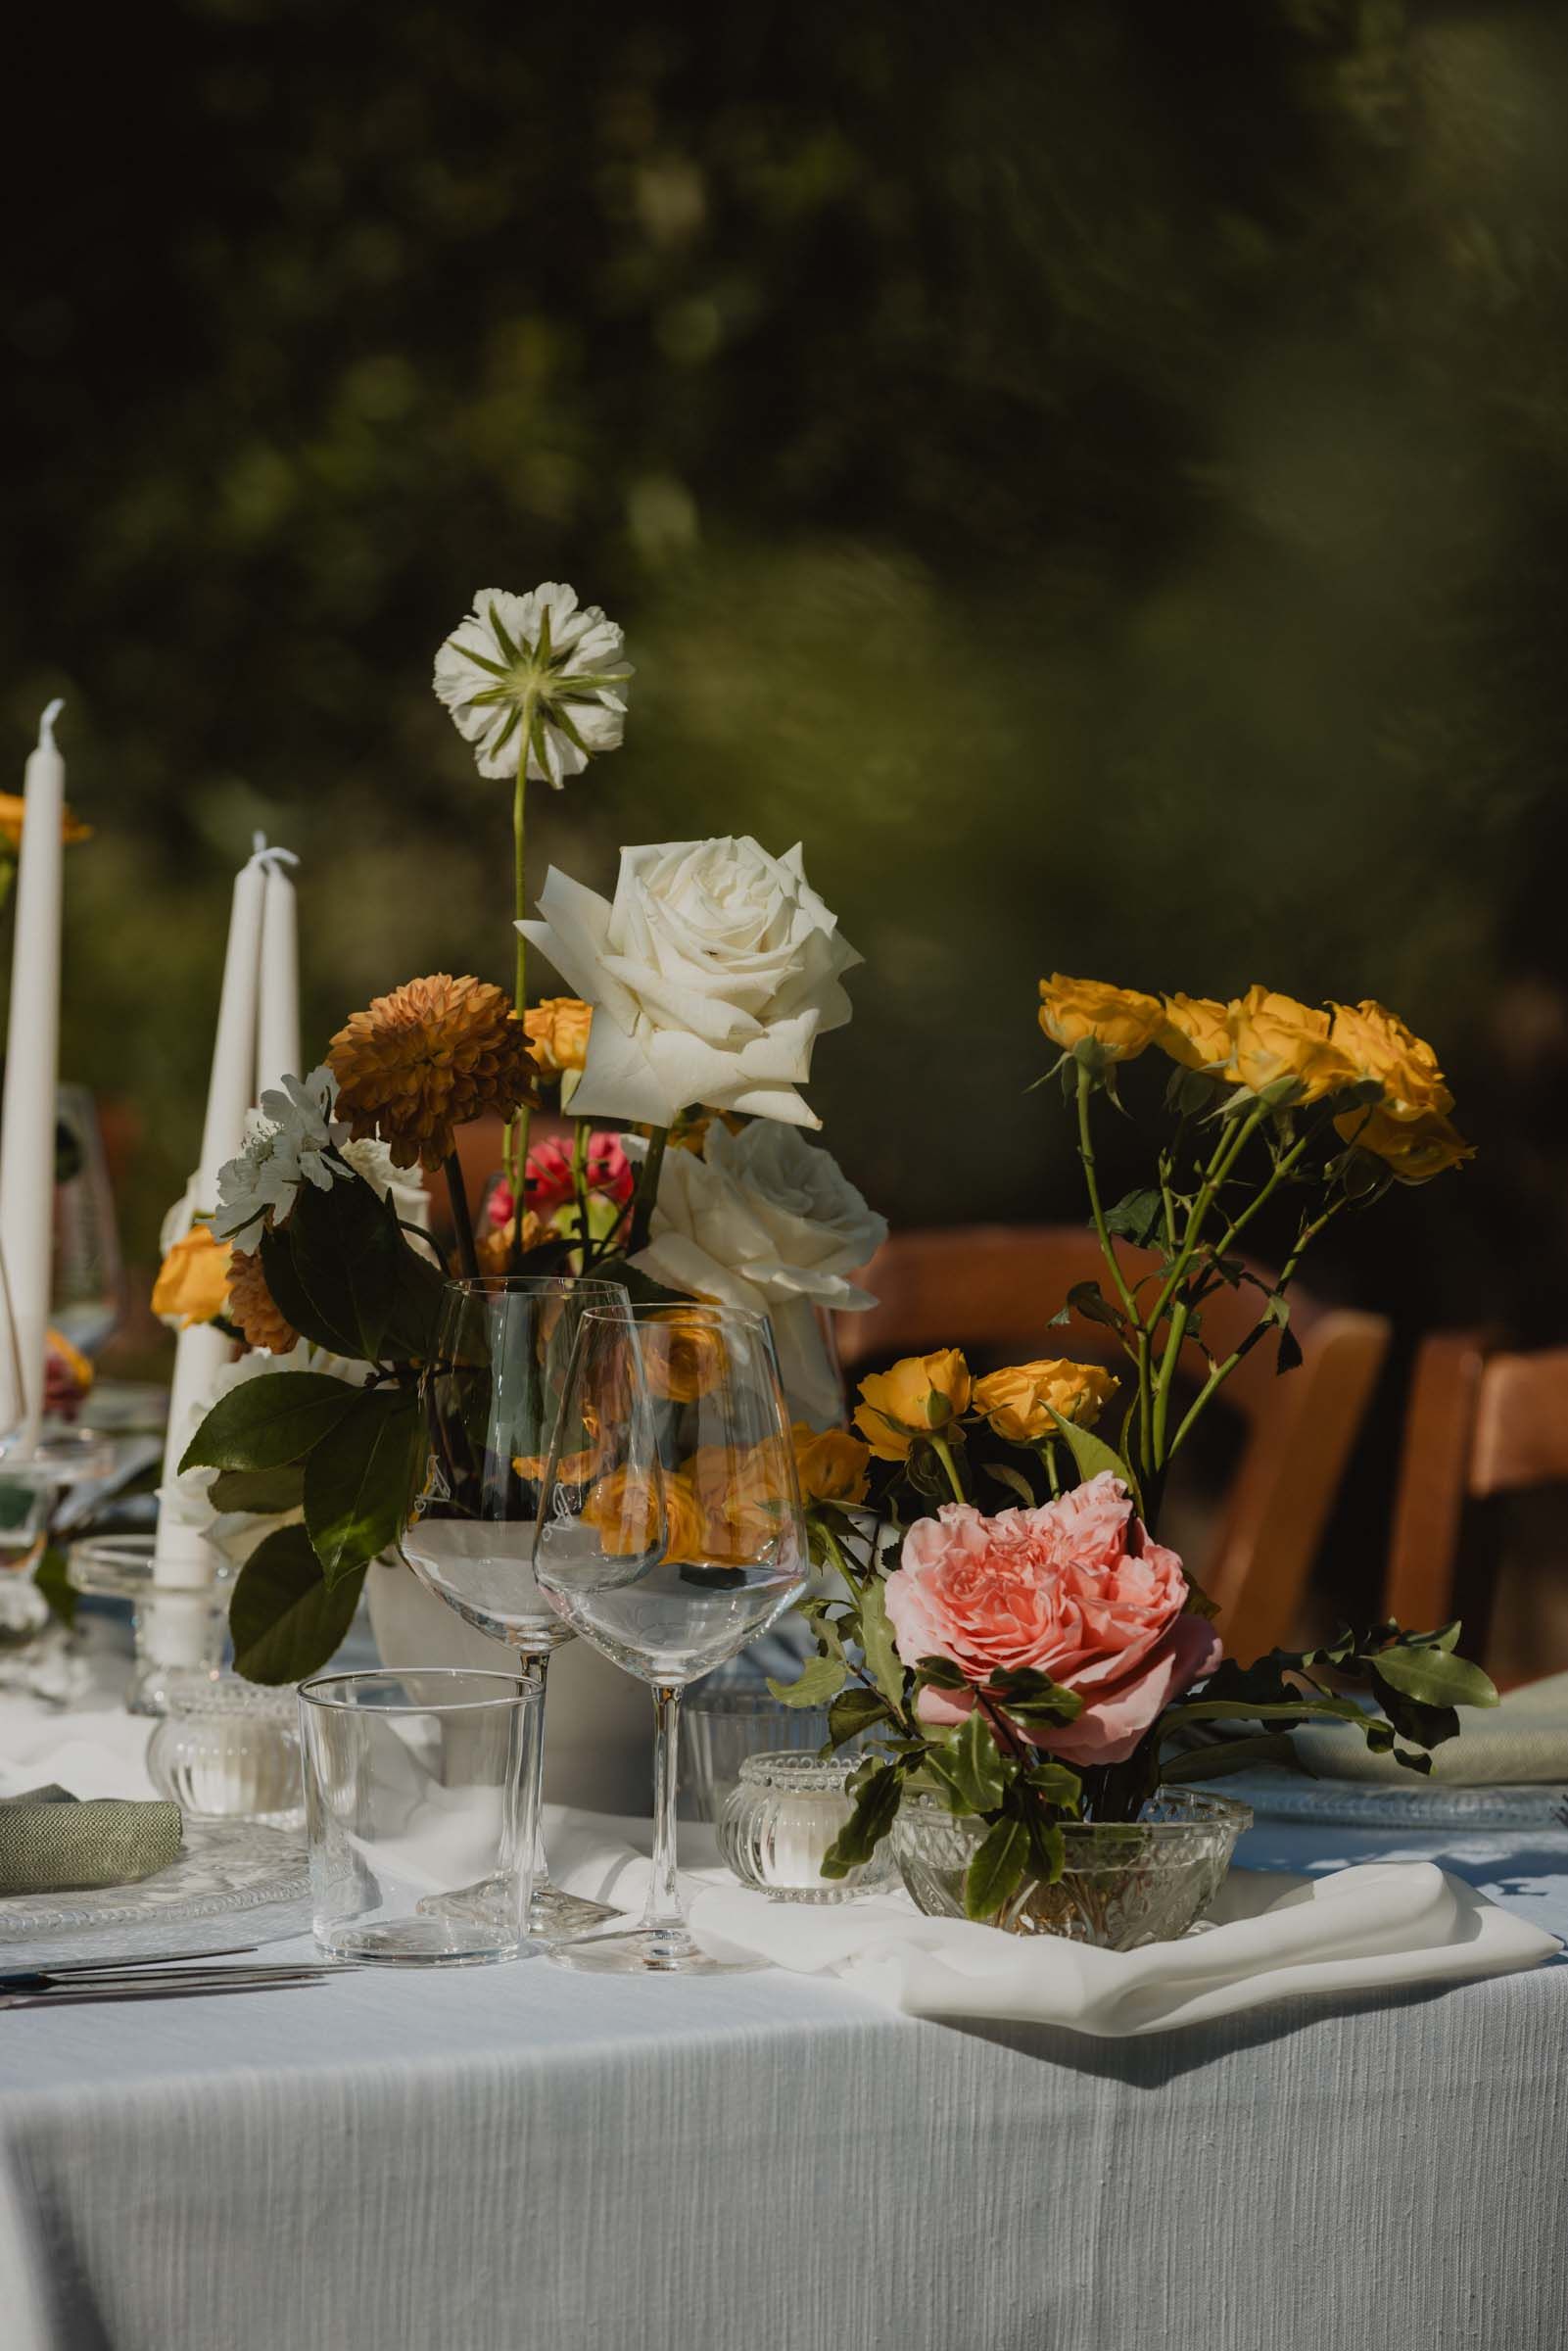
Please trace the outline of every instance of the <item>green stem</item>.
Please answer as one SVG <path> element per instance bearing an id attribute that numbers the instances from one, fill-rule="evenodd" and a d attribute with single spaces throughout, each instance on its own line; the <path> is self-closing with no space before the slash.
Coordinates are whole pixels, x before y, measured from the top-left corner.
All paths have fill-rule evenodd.
<path id="1" fill-rule="evenodd" d="M 1099 1193 L 1089 1113 L 1092 1080 L 1089 1070 L 1080 1063 L 1077 1069 L 1078 1156 L 1083 1169 L 1094 1226 L 1105 1258 L 1128 1318 L 1137 1328 L 1142 1328 L 1133 1295 L 1121 1271 L 1106 1222 Z"/>
<path id="2" fill-rule="evenodd" d="M 946 1439 L 933 1433 L 927 1440 L 941 1463 L 954 1497 L 961 1504 L 967 1504 L 971 1500 L 963 1485 L 951 1448 Z"/>
<path id="3" fill-rule="evenodd" d="M 1044 1467 L 1053 1499 L 1060 1499 L 1062 1490 L 1059 1471 L 1057 1466 L 1055 1442 L 1047 1440 L 1038 1445 L 1037 1451 Z"/>
<path id="4" fill-rule="evenodd" d="M 647 1246 L 653 1210 L 656 1203 L 660 1174 L 669 1139 L 669 1128 L 655 1126 L 651 1130 L 649 1142 L 635 1199 L 628 1254 L 634 1255 Z"/>
<path id="5" fill-rule="evenodd" d="M 473 1231 L 459 1158 L 454 1149 L 444 1162 L 444 1173 L 453 1219 L 459 1259 L 466 1276 L 477 1279 L 479 1271 Z"/>
<path id="6" fill-rule="evenodd" d="M 1212 1396 L 1274 1323 L 1265 1314 L 1226 1359 L 1214 1367 L 1176 1430 L 1168 1451 L 1172 1459 Z M 1312 1239 L 1345 1205 L 1343 1194 L 1301 1229 L 1275 1282 L 1275 1295 L 1283 1293 L 1298 1268 L 1303 1255 Z"/>
<path id="7" fill-rule="evenodd" d="M 521 741 L 513 801 L 514 905 L 516 922 L 521 922 L 527 915 L 525 868 L 527 768 L 536 712 L 536 696 L 531 690 L 524 696 L 521 724 Z M 508 1133 L 514 1212 L 511 1253 L 515 1262 L 521 1258 L 531 1109 L 526 1100 L 518 1109 Z M 515 949 L 514 1007 L 518 1022 L 524 1021 L 527 1007 L 527 943 L 523 931 L 514 928 Z"/>
<path id="8" fill-rule="evenodd" d="M 586 1273 L 589 1268 L 590 1242 L 586 1172 L 590 1130 L 587 1122 L 580 1119 L 574 1122 L 574 1137 L 572 1161 L 572 1179 L 577 1222 L 579 1273 Z"/>

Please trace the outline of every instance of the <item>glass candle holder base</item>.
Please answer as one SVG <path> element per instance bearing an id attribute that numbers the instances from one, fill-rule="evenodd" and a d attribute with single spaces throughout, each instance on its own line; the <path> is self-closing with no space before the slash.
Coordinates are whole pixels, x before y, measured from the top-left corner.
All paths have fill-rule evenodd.
<path id="1" fill-rule="evenodd" d="M 215 1682 L 221 1670 L 227 1634 L 228 1581 L 182 1587 L 154 1581 L 154 1536 L 124 1535 L 88 1540 L 71 1546 L 66 1573 L 72 1588 L 87 1597 L 124 1601 L 131 1606 L 136 1671 L 126 1703 L 131 1713 L 160 1717 L 168 1710 L 171 1684 L 194 1673 Z"/>

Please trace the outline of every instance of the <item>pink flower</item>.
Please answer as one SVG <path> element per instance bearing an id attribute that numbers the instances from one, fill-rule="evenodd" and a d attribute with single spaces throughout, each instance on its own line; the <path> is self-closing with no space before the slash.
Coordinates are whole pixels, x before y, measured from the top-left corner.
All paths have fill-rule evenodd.
<path id="1" fill-rule="evenodd" d="M 1125 1760 L 1161 1711 L 1218 1663 L 1222 1646 L 1208 1620 L 1182 1610 L 1189 1588 L 1177 1556 L 1149 1539 L 1120 1481 L 1106 1471 L 1056 1502 L 987 1517 L 973 1506 L 952 1504 L 909 1528 L 899 1567 L 884 1583 L 885 1602 L 899 1655 L 907 1665 L 933 1655 L 949 1658 L 972 1683 L 984 1684 L 997 1669 L 1033 1667 L 1083 1699 L 1080 1716 L 1064 1729 L 1027 1729 L 1029 1740 L 1073 1764 L 1098 1765 Z M 926 1721 L 946 1725 L 963 1719 L 974 1703 L 969 1695 L 927 1689 L 919 1703 Z"/>
<path id="2" fill-rule="evenodd" d="M 575 1196 L 572 1145 L 562 1138 L 548 1137 L 534 1145 L 528 1154 L 526 1191 L 527 1206 L 545 1218 L 555 1208 L 572 1203 Z M 597 1129 L 590 1135 L 584 1178 L 588 1192 L 601 1194 L 622 1204 L 631 1198 L 636 1178 L 617 1132 Z M 488 1212 L 492 1223 L 500 1228 L 512 1221 L 515 1203 L 509 1185 L 503 1177 L 498 1180 L 489 1197 Z"/>

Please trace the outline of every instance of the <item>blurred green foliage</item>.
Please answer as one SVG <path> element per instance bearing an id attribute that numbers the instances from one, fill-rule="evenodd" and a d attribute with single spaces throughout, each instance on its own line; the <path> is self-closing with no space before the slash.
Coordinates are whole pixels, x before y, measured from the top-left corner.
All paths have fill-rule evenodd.
<path id="1" fill-rule="evenodd" d="M 606 887 L 618 842 L 750 829 L 776 849 L 803 837 L 811 875 L 866 956 L 853 1028 L 824 1044 L 812 1092 L 842 1162 L 895 1221 L 1079 1213 L 1056 1103 L 1022 1090 L 1044 1064 L 1033 984 L 1052 966 L 1154 987 L 1381 995 L 1439 1042 L 1483 1156 L 1473 1171 L 1375 1212 L 1341 1247 L 1339 1281 L 1429 1321 L 1495 1302 L 1562 1335 L 1568 1035 L 1562 901 L 1563 574 L 1568 562 L 1568 25 L 1554 7 L 1403 6 L 1397 0 L 1073 0 L 1044 8 L 879 0 L 815 12 L 699 0 L 550 12 L 425 0 L 191 0 L 100 21 L 83 72 L 72 20 L 30 24 L 8 312 L 4 704 L 18 770 L 42 699 L 64 693 L 71 799 L 99 834 L 70 861 L 69 1072 L 137 1101 L 148 1123 L 129 1237 L 141 1256 L 195 1155 L 230 874 L 257 823 L 301 851 L 309 1045 L 372 992 L 434 967 L 509 975 L 506 792 L 484 786 L 428 689 L 432 652 L 479 586 L 566 577 L 624 623 L 638 670 L 627 745 L 560 797 L 535 793 L 531 852 Z"/>

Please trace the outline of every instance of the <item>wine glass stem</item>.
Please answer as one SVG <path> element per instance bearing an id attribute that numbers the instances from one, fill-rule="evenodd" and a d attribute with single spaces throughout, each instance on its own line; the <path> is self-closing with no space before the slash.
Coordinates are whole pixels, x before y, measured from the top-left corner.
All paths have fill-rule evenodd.
<path id="1" fill-rule="evenodd" d="M 533 1743 L 531 1762 L 528 1767 L 531 1785 L 525 1793 L 531 1804 L 534 1823 L 534 1862 L 533 1885 L 535 1899 L 543 1893 L 554 1891 L 550 1884 L 543 1828 L 543 1787 L 549 1651 L 522 1653 L 537 1672 L 540 1690 L 538 1735 Z"/>
<path id="2" fill-rule="evenodd" d="M 653 1688 L 656 1727 L 654 1757 L 654 1841 L 650 1884 L 641 1928 L 685 1938 L 686 1923 L 677 1871 L 677 1802 L 680 1686 L 655 1684 Z"/>

